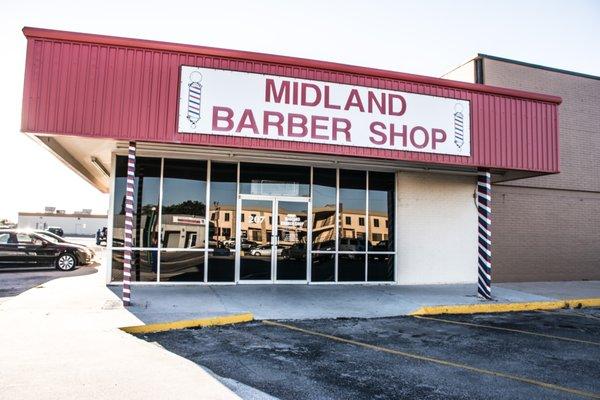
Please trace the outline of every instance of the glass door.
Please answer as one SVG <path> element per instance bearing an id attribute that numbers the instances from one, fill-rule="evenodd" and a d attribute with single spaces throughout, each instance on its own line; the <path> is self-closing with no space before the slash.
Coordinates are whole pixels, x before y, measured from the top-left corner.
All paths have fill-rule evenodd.
<path id="1" fill-rule="evenodd" d="M 241 198 L 240 225 L 240 239 L 238 244 L 239 264 L 239 281 L 265 281 L 272 282 L 273 261 L 275 249 L 275 239 L 273 236 L 273 219 L 275 203 L 273 199 L 265 199 Z"/>
<path id="2" fill-rule="evenodd" d="M 275 252 L 276 256 L 274 258 L 276 275 L 275 281 L 307 281 L 307 245 L 308 223 L 308 201 L 304 200 L 299 201 L 285 200 L 279 200 L 276 202 L 277 216 L 276 225 L 277 229 L 275 237 Z"/>

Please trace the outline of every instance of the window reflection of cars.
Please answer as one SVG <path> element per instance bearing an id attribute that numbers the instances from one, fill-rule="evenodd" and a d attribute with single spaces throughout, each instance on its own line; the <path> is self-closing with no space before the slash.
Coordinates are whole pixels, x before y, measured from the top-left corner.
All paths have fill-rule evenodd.
<path id="1" fill-rule="evenodd" d="M 228 239 L 227 239 L 222 242 L 224 246 L 231 249 L 235 248 L 235 242 L 236 244 L 235 238 L 230 238 Z"/>
<path id="2" fill-rule="evenodd" d="M 224 256 L 226 257 L 231 255 L 231 252 L 229 248 L 225 247 L 217 247 L 213 249 L 212 255 L 215 256 Z"/>
<path id="3" fill-rule="evenodd" d="M 342 251 L 365 251 L 365 240 L 361 238 L 342 238 L 340 239 L 339 250 Z"/>
<path id="4" fill-rule="evenodd" d="M 244 250 L 249 250 L 254 247 L 258 246 L 258 243 L 256 242 L 244 239 L 243 239 L 241 243 L 241 249 Z"/>
<path id="5" fill-rule="evenodd" d="M 304 260 L 306 257 L 306 245 L 303 243 L 295 243 L 291 247 L 283 249 L 281 256 L 286 259 L 300 260 Z"/>
<path id="6" fill-rule="evenodd" d="M 377 243 L 377 244 L 373 246 L 370 243 L 369 246 L 369 250 L 376 251 L 386 251 L 390 250 L 389 248 L 390 244 L 389 240 L 382 240 Z"/>
<path id="7" fill-rule="evenodd" d="M 250 250 L 250 255 L 255 256 L 268 256 L 272 254 L 272 248 L 270 244 L 265 244 L 267 245 L 263 245 L 255 247 L 251 249 Z M 277 254 L 278 256 L 282 254 L 283 248 L 279 247 L 277 249 Z"/>
<path id="8" fill-rule="evenodd" d="M 313 244 L 313 250 L 326 251 L 334 251 L 335 249 L 335 241 L 331 240 Z"/>
<path id="9" fill-rule="evenodd" d="M 52 233 L 61 237 L 64 236 L 64 232 L 62 228 L 60 227 L 51 226 L 46 228 L 47 231 Z"/>

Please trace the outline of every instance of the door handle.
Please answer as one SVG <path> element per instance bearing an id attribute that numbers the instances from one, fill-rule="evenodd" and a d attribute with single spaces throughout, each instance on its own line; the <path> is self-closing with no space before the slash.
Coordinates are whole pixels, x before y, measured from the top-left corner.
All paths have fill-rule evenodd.
<path id="1" fill-rule="evenodd" d="M 18 249 L 26 249 L 26 246 L 18 246 Z"/>

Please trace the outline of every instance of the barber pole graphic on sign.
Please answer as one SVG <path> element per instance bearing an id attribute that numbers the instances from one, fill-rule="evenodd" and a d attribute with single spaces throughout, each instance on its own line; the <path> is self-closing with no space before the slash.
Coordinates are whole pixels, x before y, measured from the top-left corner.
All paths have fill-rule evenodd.
<path id="1" fill-rule="evenodd" d="M 199 71 L 193 71 L 190 75 L 190 82 L 188 85 L 188 110 L 187 117 L 192 127 L 195 127 L 201 117 L 201 108 L 202 86 L 201 84 L 202 76 Z"/>
<path id="2" fill-rule="evenodd" d="M 487 170 L 482 170 L 478 171 L 477 190 L 478 230 L 478 295 L 485 299 L 491 299 L 491 173 Z"/>
<path id="3" fill-rule="evenodd" d="M 133 236 L 133 208 L 135 177 L 136 151 L 136 142 L 129 142 L 128 157 L 125 204 L 124 242 L 124 255 L 123 286 L 122 299 L 124 307 L 131 305 L 131 280 Z"/>

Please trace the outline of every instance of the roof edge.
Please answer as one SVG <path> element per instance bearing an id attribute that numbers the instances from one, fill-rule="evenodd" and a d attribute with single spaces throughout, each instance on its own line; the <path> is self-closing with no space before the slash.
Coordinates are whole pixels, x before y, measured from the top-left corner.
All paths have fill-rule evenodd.
<path id="1" fill-rule="evenodd" d="M 600 80 L 600 76 L 598 76 L 557 68 L 526 62 L 497 56 L 479 53 L 472 59 L 479 58 L 484 58 L 496 61 L 498 61 L 538 69 L 580 77 L 596 80 Z"/>
<path id="2" fill-rule="evenodd" d="M 462 82 L 426 76 L 331 62 L 286 56 L 202 46 L 167 42 L 84 33 L 29 27 L 23 27 L 22 32 L 28 38 L 35 38 L 89 43 L 157 50 L 237 59 L 321 69 L 353 74 L 414 82 L 451 88 L 526 99 L 558 104 L 562 102 L 561 97 L 549 95 L 493 86 Z"/>

